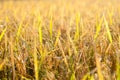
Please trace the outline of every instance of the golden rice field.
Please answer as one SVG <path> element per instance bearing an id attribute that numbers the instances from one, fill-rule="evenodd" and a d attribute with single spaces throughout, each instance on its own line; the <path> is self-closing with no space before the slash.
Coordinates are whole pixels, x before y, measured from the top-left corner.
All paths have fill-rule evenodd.
<path id="1" fill-rule="evenodd" d="M 15 0 L 7 1 L 9 0 L 1 1 L 0 2 L 0 80 L 120 80 L 120 0 L 35 0 L 25 0 L 27 1 L 21 0 Z"/>

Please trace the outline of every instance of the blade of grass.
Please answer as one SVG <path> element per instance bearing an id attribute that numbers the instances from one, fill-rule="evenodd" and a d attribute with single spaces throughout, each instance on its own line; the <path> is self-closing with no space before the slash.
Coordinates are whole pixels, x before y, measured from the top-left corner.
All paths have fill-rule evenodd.
<path id="1" fill-rule="evenodd" d="M 120 59 L 119 53 L 120 52 L 116 53 L 117 58 L 116 59 L 116 72 L 117 80 L 120 80 L 120 61 L 119 57 Z M 119 37 L 119 50 L 120 48 L 120 35 Z"/>
<path id="2" fill-rule="evenodd" d="M 6 31 L 7 27 L 2 31 L 2 33 L 0 35 L 0 41 L 1 41 Z"/>
<path id="3" fill-rule="evenodd" d="M 118 42 L 119 45 L 119 49 L 120 47 L 120 34 L 119 37 L 119 44 Z"/>
<path id="4" fill-rule="evenodd" d="M 38 19 L 38 24 L 39 36 L 40 45 L 42 45 L 42 39 L 43 41 L 42 33 L 42 29 L 41 20 L 41 16 L 39 14 Z"/>
<path id="5" fill-rule="evenodd" d="M 22 24 L 25 18 L 25 14 L 24 16 L 23 14 L 22 19 L 19 25 L 17 33 L 16 41 L 18 42 L 19 40 L 19 38 L 21 34 L 22 28 Z M 26 23 L 26 25 L 27 25 L 27 24 Z"/>
<path id="6" fill-rule="evenodd" d="M 90 74 L 86 74 L 83 78 L 82 80 L 94 80 L 94 77 L 91 75 Z"/>
<path id="7" fill-rule="evenodd" d="M 113 8 L 109 11 L 108 12 L 110 24 L 111 26 L 113 23 Z"/>
<path id="8" fill-rule="evenodd" d="M 21 77 L 21 80 L 32 80 L 18 73 L 17 75 Z"/>
<path id="9" fill-rule="evenodd" d="M 87 79 L 90 75 L 91 74 L 87 74 L 83 76 L 82 80 L 87 80 Z"/>
<path id="10" fill-rule="evenodd" d="M 83 27 L 84 29 L 83 21 L 82 17 L 80 23 L 81 28 L 80 32 L 81 34 L 80 35 L 84 34 L 83 33 Z"/>
<path id="11" fill-rule="evenodd" d="M 74 37 L 74 41 L 78 40 L 79 39 L 79 35 L 80 31 L 79 29 L 81 28 L 79 28 L 80 16 L 78 13 L 76 16 L 76 31 Z"/>
<path id="12" fill-rule="evenodd" d="M 20 33 L 22 28 L 22 24 L 20 23 L 17 33 L 16 41 L 18 42 L 19 41 Z"/>
<path id="13" fill-rule="evenodd" d="M 92 76 L 90 76 L 90 80 L 94 80 L 94 77 Z"/>
<path id="14" fill-rule="evenodd" d="M 117 80 L 120 80 L 120 65 L 118 60 L 120 59 L 117 59 L 116 66 L 116 72 Z"/>
<path id="15" fill-rule="evenodd" d="M 105 25 L 107 32 L 108 38 L 110 42 L 111 44 L 112 42 L 112 37 L 110 31 L 107 20 L 106 19 L 104 15 L 103 14 Z"/>
<path id="16" fill-rule="evenodd" d="M 40 51 L 41 58 L 39 64 L 39 70 L 40 72 L 41 68 L 43 62 L 45 58 L 46 52 L 46 50 L 43 46 L 43 38 L 42 27 L 42 23 L 41 16 L 39 14 L 38 21 L 38 28 L 39 32 L 38 30 L 39 34 L 39 36 L 40 48 L 39 47 Z"/>
<path id="17" fill-rule="evenodd" d="M 51 40 L 52 38 L 52 31 L 53 25 L 52 18 L 52 14 L 50 17 L 50 24 L 49 29 Z"/>
<path id="18" fill-rule="evenodd" d="M 55 42 L 54 47 L 56 47 L 58 43 L 59 38 L 61 34 L 61 32 L 59 28 L 58 31 Z"/>
<path id="19" fill-rule="evenodd" d="M 7 15 L 6 17 L 6 23 L 8 23 L 10 21 Z"/>
<path id="20" fill-rule="evenodd" d="M 39 64 L 39 70 L 43 70 L 41 68 L 46 55 L 47 55 L 47 51 L 46 48 L 42 48 L 40 52 L 41 56 L 41 58 Z"/>
<path id="21" fill-rule="evenodd" d="M 99 24 L 96 20 L 96 33 L 94 37 L 94 39 L 95 41 L 98 36 L 101 29 L 102 24 L 103 20 L 103 16 L 100 20 L 100 22 Z"/>

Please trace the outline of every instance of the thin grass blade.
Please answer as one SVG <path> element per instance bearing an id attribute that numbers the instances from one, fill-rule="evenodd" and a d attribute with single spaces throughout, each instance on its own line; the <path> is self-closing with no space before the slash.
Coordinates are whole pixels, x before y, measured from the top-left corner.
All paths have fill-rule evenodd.
<path id="1" fill-rule="evenodd" d="M 103 14 L 105 25 L 107 32 L 108 38 L 111 44 L 113 42 L 112 39 L 112 37 L 110 31 L 107 20 L 106 19 L 104 15 Z"/>
<path id="2" fill-rule="evenodd" d="M 7 29 L 7 26 L 2 32 L 0 35 L 0 41 L 1 41 Z"/>

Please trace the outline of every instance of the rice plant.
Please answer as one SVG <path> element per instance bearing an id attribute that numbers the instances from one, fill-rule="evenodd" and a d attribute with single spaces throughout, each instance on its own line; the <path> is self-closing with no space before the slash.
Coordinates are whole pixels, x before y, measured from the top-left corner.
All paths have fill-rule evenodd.
<path id="1" fill-rule="evenodd" d="M 114 80 L 120 80 L 120 64 L 119 60 L 120 40 L 120 35 L 119 37 L 120 29 L 120 10 L 119 1 L 105 0 L 65 0 L 45 0 L 35 1 L 31 0 L 28 2 L 27 0 L 21 1 L 16 1 L 0 1 L 0 59 L 0 80 L 58 80 Z"/>

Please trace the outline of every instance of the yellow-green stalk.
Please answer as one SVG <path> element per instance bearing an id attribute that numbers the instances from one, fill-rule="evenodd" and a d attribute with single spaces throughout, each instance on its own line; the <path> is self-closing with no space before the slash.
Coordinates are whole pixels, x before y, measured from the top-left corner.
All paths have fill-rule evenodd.
<path id="1" fill-rule="evenodd" d="M 42 38 L 43 40 L 42 33 L 42 29 L 41 20 L 41 16 L 39 14 L 38 19 L 38 24 L 39 36 L 40 45 L 42 45 Z"/>
<path id="2" fill-rule="evenodd" d="M 81 35 L 80 33 L 81 36 L 83 34 L 83 30 L 84 26 L 83 23 L 83 19 L 81 17 L 80 26 L 80 31 Z"/>
<path id="3" fill-rule="evenodd" d="M 52 31 L 53 25 L 52 18 L 52 14 L 50 17 L 50 24 L 49 29 L 51 40 L 52 38 Z"/>
<path id="4" fill-rule="evenodd" d="M 2 33 L 0 35 L 0 41 L 1 41 L 6 31 L 7 27 L 2 31 Z"/>
<path id="5" fill-rule="evenodd" d="M 108 11 L 109 21 L 111 26 L 113 23 L 113 9 L 109 10 L 111 11 Z"/>
<path id="6" fill-rule="evenodd" d="M 14 51 L 13 47 L 14 49 L 13 39 L 11 35 L 10 37 L 10 55 L 12 67 L 12 80 L 15 80 L 16 75 L 15 70 L 15 65 L 14 58 L 14 54 L 13 49 Z"/>
<path id="7" fill-rule="evenodd" d="M 57 46 L 59 38 L 61 34 L 61 33 L 60 29 L 59 29 L 57 34 L 54 46 L 55 48 Z"/>
<path id="8" fill-rule="evenodd" d="M 94 80 L 94 79 L 93 75 L 91 75 L 87 73 L 87 74 L 83 76 L 82 80 Z"/>
<path id="9" fill-rule="evenodd" d="M 41 66 L 45 57 L 46 53 L 46 50 L 43 46 L 43 37 L 42 28 L 42 24 L 41 20 L 42 22 L 41 17 L 39 14 L 38 20 L 38 24 L 39 36 L 40 48 L 39 46 L 40 52 L 41 57 L 39 65 L 39 70 L 41 70 Z"/>
<path id="10" fill-rule="evenodd" d="M 106 19 L 104 15 L 103 14 L 105 25 L 107 32 L 108 38 L 110 42 L 111 44 L 112 42 L 112 37 L 110 31 L 107 20 Z"/>
<path id="11" fill-rule="evenodd" d="M 18 28 L 17 35 L 16 39 L 18 43 L 18 41 L 20 36 L 20 34 L 22 28 L 22 24 L 21 22 Z"/>
<path id="12" fill-rule="evenodd" d="M 102 24 L 103 20 L 103 16 L 100 20 L 100 22 L 99 24 L 96 20 L 96 33 L 94 37 L 94 39 L 95 41 L 98 36 L 101 29 Z"/>
<path id="13" fill-rule="evenodd" d="M 80 16 L 78 13 L 76 16 L 76 31 L 74 37 L 74 39 L 75 41 L 79 39 L 80 28 L 79 28 Z"/>
<path id="14" fill-rule="evenodd" d="M 120 47 L 120 34 L 119 36 L 119 49 Z"/>
<path id="15" fill-rule="evenodd" d="M 117 80 L 120 80 L 120 61 L 119 57 L 120 59 L 119 53 L 120 52 L 116 53 L 117 58 L 116 61 L 116 72 Z M 120 35 L 119 37 L 119 50 L 120 48 Z"/>
<path id="16" fill-rule="evenodd" d="M 70 78 L 70 80 L 76 80 L 75 73 L 76 72 L 73 72 Z"/>
<path id="17" fill-rule="evenodd" d="M 6 17 L 6 23 L 10 22 L 9 21 L 9 19 L 7 15 Z"/>
<path id="18" fill-rule="evenodd" d="M 33 53 L 34 61 L 34 66 L 35 76 L 35 80 L 39 80 L 38 72 L 39 74 L 38 65 L 37 53 L 36 46 L 37 42 L 36 44 L 36 38 L 34 36 L 34 55 Z"/>
<path id="19" fill-rule="evenodd" d="M 103 73 L 102 75 L 101 63 L 99 59 L 97 54 L 96 53 L 95 57 L 97 70 L 98 75 L 99 79 L 100 80 L 104 80 Z"/>

